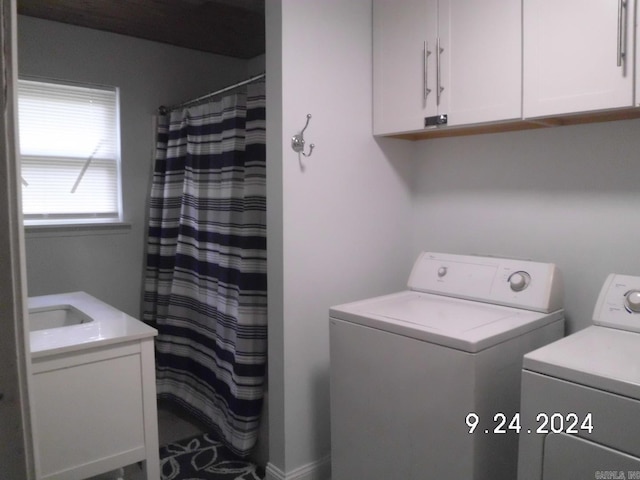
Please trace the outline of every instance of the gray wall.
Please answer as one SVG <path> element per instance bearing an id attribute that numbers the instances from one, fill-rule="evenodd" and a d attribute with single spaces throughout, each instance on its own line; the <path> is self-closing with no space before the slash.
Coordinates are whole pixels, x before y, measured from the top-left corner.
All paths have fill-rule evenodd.
<path id="1" fill-rule="evenodd" d="M 420 250 L 504 255 L 556 262 L 564 272 L 569 332 L 588 325 L 599 288 L 608 272 L 640 274 L 636 205 L 640 203 L 638 157 L 640 150 L 640 120 L 417 142 L 372 138 L 370 130 L 371 108 L 371 13 L 369 1 L 267 0 L 268 133 L 270 393 L 271 473 L 290 472 L 306 466 L 323 470 L 330 449 L 328 390 L 329 357 L 327 309 L 331 304 L 403 289 L 412 262 Z M 21 69 L 24 73 L 51 76 L 74 76 L 74 80 L 114 84 L 123 87 L 123 160 L 125 167 L 125 204 L 132 231 L 113 235 L 53 237 L 27 236 L 30 295 L 83 289 L 137 315 L 144 239 L 144 219 L 151 144 L 151 116 L 159 104 L 177 102 L 245 76 L 245 65 L 222 58 L 108 34 L 22 18 L 20 26 Z M 302 128 L 306 113 L 314 114 L 305 138 L 317 145 L 312 157 L 299 159 L 290 149 L 290 136 Z M 181 72 L 201 68 L 205 72 L 191 77 L 187 86 Z"/>
<path id="2" fill-rule="evenodd" d="M 411 202 L 409 184 L 412 165 L 407 159 L 412 143 L 374 139 L 371 134 L 372 103 L 371 0 L 267 0 L 266 5 L 267 20 L 267 181 L 268 215 L 270 462 L 267 478 L 320 478 L 328 470 L 330 447 L 329 414 L 329 306 L 402 289 L 411 266 L 410 237 Z M 297 155 L 291 148 L 291 136 L 303 128 L 308 113 L 313 115 L 305 135 L 306 142 L 317 145 L 310 158 Z"/>
<path id="3" fill-rule="evenodd" d="M 131 223 L 130 229 L 112 231 L 72 233 L 26 231 L 26 245 L 29 295 L 36 295 L 83 290 L 135 316 L 139 316 L 144 257 L 146 203 L 152 166 L 153 133 L 152 119 L 159 105 L 169 105 L 193 98 L 247 77 L 248 62 L 109 33 L 21 16 L 19 20 L 19 71 L 21 75 L 37 76 L 82 82 L 112 85 L 120 88 L 123 197 L 125 222 Z M 254 70 L 259 68 L 259 60 L 252 63 Z"/>
<path id="4" fill-rule="evenodd" d="M 329 445 L 327 308 L 335 303 L 403 289 L 413 261 L 421 250 L 499 255 L 557 263 L 564 275 L 569 333 L 588 326 L 600 287 L 609 272 L 640 274 L 640 257 L 637 253 L 640 234 L 636 210 L 640 203 L 640 120 L 411 142 L 391 139 L 371 139 L 371 20 L 368 2 L 267 0 L 267 70 L 273 72 L 268 79 L 269 291 L 270 295 L 269 330 L 270 426 L 271 478 L 282 478 L 280 472 L 322 471 Z M 305 138 L 317 145 L 312 157 L 298 160 L 289 149 L 290 137 L 302 127 L 306 113 L 314 114 Z"/>
<path id="5" fill-rule="evenodd" d="M 414 254 L 422 250 L 503 255 L 557 263 L 565 276 L 565 303 L 569 333 L 590 325 L 597 296 L 608 273 L 640 274 L 638 209 L 640 205 L 640 120 L 618 122 L 424 141 L 415 144 L 414 163 L 412 249 Z"/>

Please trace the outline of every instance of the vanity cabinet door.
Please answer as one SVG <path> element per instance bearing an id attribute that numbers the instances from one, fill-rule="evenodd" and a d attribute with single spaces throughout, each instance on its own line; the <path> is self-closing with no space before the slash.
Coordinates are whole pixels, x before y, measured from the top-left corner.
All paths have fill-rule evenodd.
<path id="1" fill-rule="evenodd" d="M 404 0 L 400 2 L 388 0 L 373 0 L 373 129 L 374 134 L 388 134 L 406 131 L 414 131 L 423 128 L 425 116 L 436 115 L 435 64 L 435 44 L 437 36 L 437 0 Z"/>
<path id="2" fill-rule="evenodd" d="M 633 21 L 635 0 L 523 0 L 523 49 L 524 55 L 523 76 L 523 113 L 526 118 L 602 110 L 632 106 L 634 94 L 634 48 Z"/>

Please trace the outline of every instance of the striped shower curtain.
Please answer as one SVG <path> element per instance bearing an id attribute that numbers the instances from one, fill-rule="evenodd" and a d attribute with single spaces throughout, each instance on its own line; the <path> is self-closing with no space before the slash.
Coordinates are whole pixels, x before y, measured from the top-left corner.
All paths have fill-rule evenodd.
<path id="1" fill-rule="evenodd" d="M 181 406 L 218 433 L 224 443 L 239 456 L 247 455 L 256 442 L 262 404 L 267 345 L 265 103 L 264 80 L 210 103 L 173 112 L 159 118 L 155 166 L 150 203 L 143 319 L 158 328 L 156 347 L 158 396 Z"/>

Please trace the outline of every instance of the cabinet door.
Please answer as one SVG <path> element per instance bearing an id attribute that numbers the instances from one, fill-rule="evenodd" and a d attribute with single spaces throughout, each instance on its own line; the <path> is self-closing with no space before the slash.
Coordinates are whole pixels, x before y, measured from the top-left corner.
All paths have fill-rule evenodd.
<path id="1" fill-rule="evenodd" d="M 423 129 L 424 117 L 436 114 L 435 95 L 435 43 L 437 31 L 437 0 L 404 0 L 400 2 L 389 0 L 373 0 L 373 83 L 374 115 L 373 128 L 374 134 L 388 134 Z M 425 69 L 425 41 L 431 54 L 428 58 Z M 425 88 L 432 90 L 425 98 Z M 428 70 L 428 78 L 425 85 L 425 74 Z"/>
<path id="2" fill-rule="evenodd" d="M 620 1 L 612 0 L 523 0 L 523 49 L 524 55 L 523 101 L 524 117 L 534 117 L 633 106 L 633 21 L 633 0 Z M 628 51 L 619 67 L 617 60 L 619 47 Z M 620 4 L 627 4 L 627 8 L 620 9 Z M 622 24 L 619 26 L 619 12 Z"/>
<path id="3" fill-rule="evenodd" d="M 439 32 L 441 47 L 441 78 L 442 90 L 439 113 L 448 114 L 448 125 L 461 125 L 521 118 L 522 86 L 522 19 L 521 2 L 512 0 L 439 0 Z"/>
<path id="4" fill-rule="evenodd" d="M 634 106 L 640 106 L 640 39 L 637 38 L 640 31 L 639 20 L 637 17 L 640 14 L 637 9 L 638 7 L 638 0 L 628 0 L 628 4 L 630 7 L 630 15 L 633 11 L 633 16 L 628 17 L 634 19 L 635 19 L 636 28 L 632 33 L 630 38 L 634 38 L 633 48 L 627 47 L 629 61 L 628 59 L 627 64 L 632 65 L 631 60 L 633 57 L 633 65 L 635 65 L 634 78 L 635 78 L 634 93 Z M 629 24 L 632 25 L 633 21 Z"/>

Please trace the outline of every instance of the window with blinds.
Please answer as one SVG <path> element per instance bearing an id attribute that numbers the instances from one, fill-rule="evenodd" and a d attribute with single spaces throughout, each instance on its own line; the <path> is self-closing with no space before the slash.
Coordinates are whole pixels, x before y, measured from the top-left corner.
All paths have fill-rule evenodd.
<path id="1" fill-rule="evenodd" d="M 22 200 L 24 217 L 26 225 L 77 223 L 91 223 L 121 221 L 119 116 L 117 87 L 87 86 L 20 79 L 18 83 L 18 106 L 22 183 Z"/>

